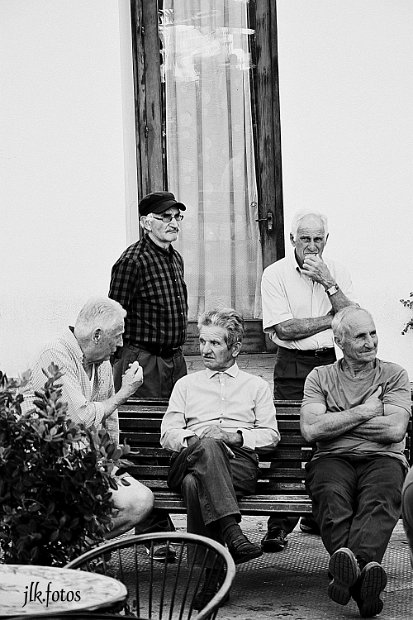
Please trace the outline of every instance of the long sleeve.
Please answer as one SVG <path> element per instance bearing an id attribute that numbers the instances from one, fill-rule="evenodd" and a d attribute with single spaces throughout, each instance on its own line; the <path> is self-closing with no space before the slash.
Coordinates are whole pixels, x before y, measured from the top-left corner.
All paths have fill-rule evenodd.
<path id="1" fill-rule="evenodd" d="M 257 390 L 255 402 L 255 422 L 253 428 L 243 428 L 241 424 L 237 430 L 241 430 L 244 441 L 244 447 L 263 452 L 274 449 L 280 440 L 280 435 L 276 418 L 276 411 L 273 402 L 273 398 L 269 387 L 264 381 Z"/>
<path id="2" fill-rule="evenodd" d="M 193 435 L 200 435 L 205 428 L 213 424 L 218 425 L 227 432 L 242 431 L 245 448 L 253 450 L 270 450 L 276 446 L 280 438 L 272 396 L 268 384 L 261 378 L 239 370 L 238 366 L 234 365 L 224 373 L 212 373 L 207 370 L 188 375 L 179 380 L 175 385 L 170 399 L 168 408 L 161 425 L 161 446 L 177 452 L 186 446 L 186 439 Z"/>
<path id="3" fill-rule="evenodd" d="M 172 451 L 179 451 L 186 446 L 185 439 L 196 434 L 195 430 L 192 430 L 187 427 L 187 421 L 185 416 L 186 400 L 186 382 L 182 381 L 178 381 L 174 387 L 170 398 L 168 407 L 161 424 L 161 437 L 160 442 L 163 447 Z"/>

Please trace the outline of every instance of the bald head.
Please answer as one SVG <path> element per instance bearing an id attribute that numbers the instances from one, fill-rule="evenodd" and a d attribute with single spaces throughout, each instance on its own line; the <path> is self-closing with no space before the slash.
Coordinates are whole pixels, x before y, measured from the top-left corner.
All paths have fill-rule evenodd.
<path id="1" fill-rule="evenodd" d="M 348 366 L 361 368 L 373 364 L 377 354 L 378 341 L 376 329 L 373 318 L 368 311 L 357 306 L 350 306 L 343 309 L 336 314 L 331 322 L 336 344 L 342 349 L 344 360 Z"/>

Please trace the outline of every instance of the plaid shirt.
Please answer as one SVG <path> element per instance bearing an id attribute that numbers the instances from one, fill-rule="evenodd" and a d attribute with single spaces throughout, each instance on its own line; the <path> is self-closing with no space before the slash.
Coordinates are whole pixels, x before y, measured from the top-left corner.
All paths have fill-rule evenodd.
<path id="1" fill-rule="evenodd" d="M 142 239 L 126 249 L 112 268 L 109 296 L 119 302 L 127 312 L 124 337 L 125 344 L 154 346 L 164 348 L 173 348 L 181 346 L 185 342 L 188 310 L 186 286 L 184 280 L 183 260 L 180 254 L 170 246 L 167 250 L 159 247 L 146 234 Z"/>

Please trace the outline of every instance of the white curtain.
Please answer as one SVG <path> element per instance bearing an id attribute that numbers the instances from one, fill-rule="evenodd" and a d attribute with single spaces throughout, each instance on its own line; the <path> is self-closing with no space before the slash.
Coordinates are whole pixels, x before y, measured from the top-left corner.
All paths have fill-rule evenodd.
<path id="1" fill-rule="evenodd" d="M 262 269 L 262 257 L 257 220 L 258 215 L 251 105 L 251 37 L 255 35 L 248 25 L 246 0 L 166 0 L 160 13 L 163 62 L 162 67 L 165 86 L 168 189 L 188 206 L 176 248 L 183 254 L 189 297 L 189 318 L 193 320 L 204 310 L 219 306 L 232 306 L 247 318 L 260 317 L 261 307 L 259 292 Z"/>

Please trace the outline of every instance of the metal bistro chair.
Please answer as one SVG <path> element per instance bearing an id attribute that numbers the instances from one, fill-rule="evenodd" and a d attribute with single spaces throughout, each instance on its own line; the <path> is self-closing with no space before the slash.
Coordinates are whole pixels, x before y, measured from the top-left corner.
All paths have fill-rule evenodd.
<path id="1" fill-rule="evenodd" d="M 75 568 L 108 575 L 117 579 L 124 583 L 128 590 L 128 598 L 114 611 L 143 620 L 182 620 L 186 619 L 199 620 L 215 619 L 220 606 L 227 596 L 235 575 L 235 564 L 230 554 L 220 543 L 203 536 L 181 532 L 169 532 L 165 533 L 151 533 L 116 539 L 89 551 L 67 564 L 66 568 Z M 177 557 L 173 563 L 153 559 L 154 548 L 160 544 L 173 548 Z M 198 604 L 202 587 L 215 584 L 207 583 L 216 578 L 219 573 L 221 584 L 209 602 Z"/>

